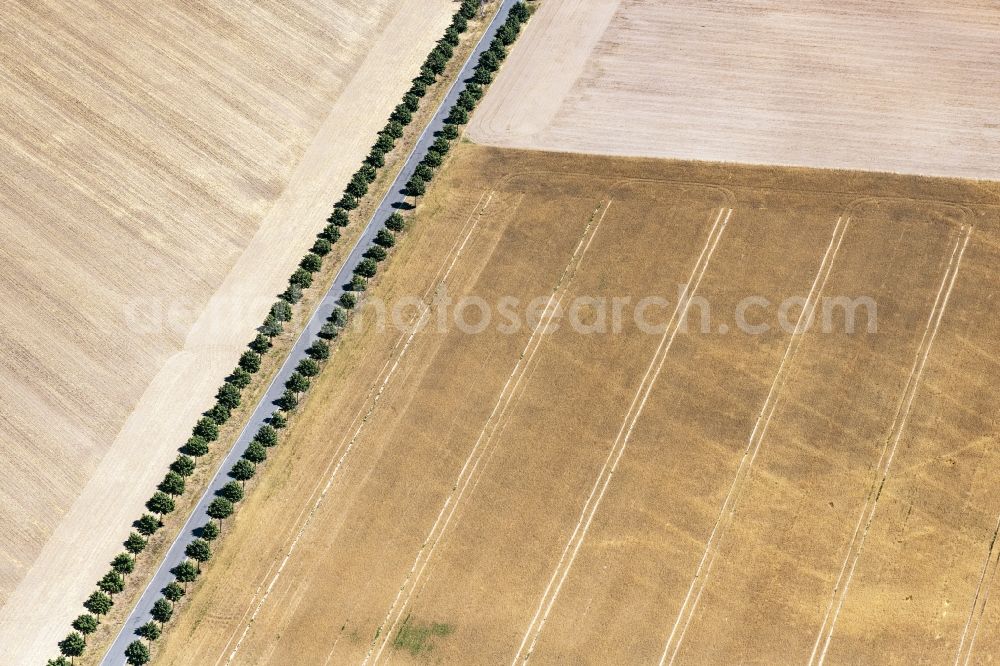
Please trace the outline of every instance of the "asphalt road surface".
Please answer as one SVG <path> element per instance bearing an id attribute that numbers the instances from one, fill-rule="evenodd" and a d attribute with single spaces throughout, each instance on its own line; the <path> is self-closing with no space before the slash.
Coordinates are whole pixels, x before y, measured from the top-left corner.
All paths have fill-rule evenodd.
<path id="1" fill-rule="evenodd" d="M 316 340 L 320 329 L 332 312 L 345 285 L 350 282 L 354 269 L 360 261 L 387 217 L 404 203 L 404 187 L 435 139 L 435 133 L 443 127 L 444 121 L 472 73 L 481 53 L 485 51 L 517 0 L 504 0 L 499 10 L 425 130 L 395 180 L 334 280 L 333 285 L 324 297 L 228 454 L 134 608 L 102 661 L 102 666 L 118 666 L 126 663 L 124 653 L 127 646 L 138 637 L 134 631 L 151 619 L 150 611 L 165 585 L 174 579 L 170 570 L 186 559 L 185 548 L 196 536 L 194 531 L 209 520 L 206 510 L 218 490 L 229 481 L 228 472 L 241 456 L 260 427 L 276 408 L 274 403 L 284 391 L 284 384 L 301 360 L 307 357 L 306 350 Z"/>

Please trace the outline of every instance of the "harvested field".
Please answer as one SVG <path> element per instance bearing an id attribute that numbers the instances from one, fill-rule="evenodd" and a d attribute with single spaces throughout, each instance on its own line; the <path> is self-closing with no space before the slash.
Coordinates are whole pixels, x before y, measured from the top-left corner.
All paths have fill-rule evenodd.
<path id="1" fill-rule="evenodd" d="M 1000 252 L 1000 186 L 964 181 L 511 151 L 461 144 L 421 205 L 415 223 L 369 294 L 390 305 L 410 296 L 401 328 L 380 325 L 370 301 L 362 325 L 348 332 L 239 512 L 156 657 L 162 664 L 439 662 L 514 663 L 787 662 L 905 663 L 987 658 L 997 650 L 1000 614 L 988 599 L 997 554 L 990 551 L 999 518 L 996 405 L 1000 381 L 994 287 Z M 479 305 L 454 315 L 461 297 L 520 299 L 510 318 L 497 307 L 492 322 L 478 333 Z M 627 297 L 620 326 L 597 332 L 603 304 Z M 876 310 L 858 310 L 854 330 L 834 297 L 871 298 Z M 660 296 L 638 321 L 633 308 L 647 296 Z M 749 296 L 757 298 L 744 323 L 736 314 Z"/>
<path id="2" fill-rule="evenodd" d="M 447 0 L 299 1 L 279 3 L 95 2 L 7 3 L 0 19 L 0 142 L 2 244 L 0 248 L 0 400 L 5 405 L 0 430 L 0 605 L 0 662 L 36 663 L 48 657 L 123 538 L 190 428 L 242 351 L 391 111 L 450 18 L 453 7 Z"/>
<path id="3" fill-rule="evenodd" d="M 993 157 L 1000 149 L 1000 130 L 995 111 L 1000 103 L 1000 6 L 980 0 L 962 0 L 945 5 L 931 0 L 873 3 L 856 0 L 832 3 L 771 0 L 702 2 L 643 0 L 546 0 L 470 125 L 470 136 L 478 142 L 498 146 L 591 153 L 852 169 L 973 178 L 1000 178 L 1000 168 Z"/>

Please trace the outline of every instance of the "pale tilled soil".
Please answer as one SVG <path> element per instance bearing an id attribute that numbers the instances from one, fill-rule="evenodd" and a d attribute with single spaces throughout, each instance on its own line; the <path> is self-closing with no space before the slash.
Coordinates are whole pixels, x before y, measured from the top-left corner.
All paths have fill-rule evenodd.
<path id="1" fill-rule="evenodd" d="M 996 155 L 1000 149 L 1000 6 L 979 0 L 942 3 L 929 0 L 817 2 L 755 1 L 545 0 L 469 127 L 472 140 L 492 145 L 577 152 L 854 169 L 975 178 L 1000 179 Z"/>
<path id="2" fill-rule="evenodd" d="M 205 409 L 327 214 L 455 9 L 448 1 L 392 0 L 321 2 L 303 0 L 289 3 L 91 2 L 10 3 L 0 17 L 0 143 L 0 229 L 0 377 L 0 454 L 0 603 L 0 662 L 37 663 L 47 657 L 113 554 L 201 410 Z"/>

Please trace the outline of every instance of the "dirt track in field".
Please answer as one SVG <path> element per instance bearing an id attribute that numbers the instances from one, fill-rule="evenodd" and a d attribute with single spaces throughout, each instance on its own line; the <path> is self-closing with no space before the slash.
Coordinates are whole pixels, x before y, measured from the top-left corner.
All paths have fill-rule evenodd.
<path id="1" fill-rule="evenodd" d="M 0 449 L 6 462 L 0 475 L 0 603 L 0 642 L 7 657 L 36 662 L 48 658 L 100 574 L 200 412 L 205 409 L 311 240 L 454 10 L 447 1 L 379 0 L 372 2 L 295 2 L 264 8 L 214 3 L 12 3 L 0 18 L 1 170 L 0 327 L 0 398 L 6 406 L 0 428 Z"/>
<path id="2" fill-rule="evenodd" d="M 707 662 L 944 662 L 969 652 L 979 662 L 996 650 L 1000 615 L 987 598 L 996 554 L 986 561 L 998 518 L 995 404 L 1000 367 L 992 342 L 999 333 L 993 312 L 1000 192 L 995 185 L 903 177 L 506 151 L 463 144 L 430 190 L 413 227 L 371 293 L 391 303 L 415 295 L 403 319 L 436 322 L 446 295 L 559 302 L 563 318 L 535 317 L 512 332 L 378 328 L 370 308 L 363 328 L 349 332 L 240 512 L 157 657 L 163 664 L 409 662 Z M 831 308 L 829 333 L 819 324 L 796 336 L 777 325 L 778 303 L 800 296 L 822 322 L 826 296 L 871 297 L 877 306 L 873 333 L 862 311 L 850 335 L 842 311 Z M 595 324 L 600 298 L 655 296 L 668 299 L 646 313 L 660 328 L 644 331 L 626 313 L 619 333 L 580 333 L 568 324 L 572 306 L 583 324 Z M 737 329 L 733 313 L 748 295 L 774 304 L 752 310 L 751 324 L 770 323 L 770 331 L 752 335 Z M 678 302 L 690 304 L 686 328 L 673 316 Z M 801 303 L 784 314 L 795 325 Z"/>
<path id="3" fill-rule="evenodd" d="M 1000 8 L 983 0 L 963 0 L 945 5 L 929 0 L 872 3 L 859 0 L 831 3 L 772 0 L 667 3 L 656 0 L 545 0 L 471 124 L 470 136 L 479 143 L 508 147 L 603 154 L 854 169 L 971 178 L 1000 178 L 995 156 L 1000 148 L 1000 130 L 995 111 L 1000 101 Z"/>

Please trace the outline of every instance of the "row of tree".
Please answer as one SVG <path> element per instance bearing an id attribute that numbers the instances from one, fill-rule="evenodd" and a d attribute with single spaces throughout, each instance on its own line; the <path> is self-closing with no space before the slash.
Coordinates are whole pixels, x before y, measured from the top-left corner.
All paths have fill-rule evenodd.
<path id="1" fill-rule="evenodd" d="M 414 207 L 418 202 L 418 198 L 426 193 L 427 184 L 434 178 L 435 169 L 441 165 L 450 148 L 450 142 L 458 138 L 461 133 L 460 127 L 468 122 L 470 115 L 484 94 L 484 87 L 492 82 L 495 74 L 506 57 L 508 48 L 517 38 L 523 24 L 530 16 L 530 10 L 522 1 L 513 6 L 509 15 L 486 50 L 480 56 L 471 79 L 467 83 L 445 121 L 445 126 L 409 180 L 406 186 L 406 194 L 414 198 Z"/>
<path id="2" fill-rule="evenodd" d="M 100 620 L 114 606 L 114 595 L 124 591 L 127 578 L 135 569 L 136 559 L 163 524 L 163 517 L 175 510 L 175 499 L 185 493 L 188 478 L 195 472 L 198 459 L 210 452 L 210 444 L 219 438 L 219 429 L 241 404 L 242 393 L 262 367 L 262 360 L 293 315 L 292 306 L 299 302 L 341 234 L 340 229 L 350 224 L 350 211 L 356 209 L 407 125 L 412 121 L 421 99 L 445 69 L 479 4 L 479 0 L 464 0 L 443 37 L 429 55 L 400 104 L 396 107 L 359 170 L 355 173 L 313 245 L 290 278 L 288 286 L 270 310 L 257 335 L 216 394 L 216 402 L 197 423 L 146 507 L 149 511 L 138 519 L 124 545 L 124 551 L 113 558 L 110 571 L 97 582 L 97 588 L 83 604 L 86 611 L 72 622 L 73 631 L 57 644 L 62 656 L 49 661 L 50 666 L 59 666 L 84 653 L 87 637 L 97 630 Z M 337 337 L 362 292 L 406 224 L 400 213 L 391 214 L 354 271 L 355 277 L 340 298 L 341 307 L 336 308 L 285 385 L 285 391 L 277 402 L 278 409 L 266 421 L 228 474 L 233 480 L 222 487 L 205 511 L 211 520 L 196 530 L 197 537 L 184 549 L 187 559 L 170 571 L 176 579 L 165 586 L 151 610 L 152 619 L 136 631 L 148 643 L 131 642 L 124 653 L 129 664 L 141 665 L 149 662 L 151 642 L 160 637 L 165 624 L 171 619 L 174 607 L 201 573 L 201 565 L 212 557 L 211 543 L 220 536 L 224 520 L 230 517 L 245 494 L 245 484 L 267 458 L 267 449 L 279 443 L 278 431 L 287 425 L 287 413 L 293 411 L 330 354 L 329 342 Z M 433 177 L 425 169 L 438 167 L 452 140 L 460 135 L 456 127 L 449 125 L 422 164 L 421 173 Z"/>

